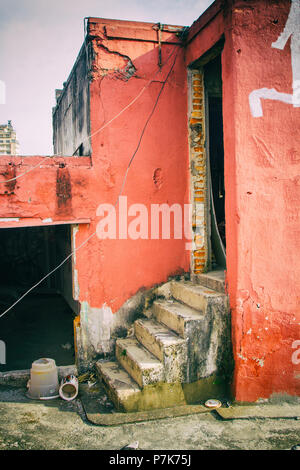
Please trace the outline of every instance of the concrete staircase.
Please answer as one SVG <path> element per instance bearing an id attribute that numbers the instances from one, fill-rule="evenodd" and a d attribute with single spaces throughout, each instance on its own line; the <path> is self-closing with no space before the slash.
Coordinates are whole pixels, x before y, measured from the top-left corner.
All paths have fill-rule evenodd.
<path id="1" fill-rule="evenodd" d="M 144 318 L 137 319 L 134 323 L 134 336 L 116 339 L 115 362 L 101 360 L 95 363 L 99 379 L 103 381 L 108 395 L 118 410 L 133 411 L 161 408 L 191 403 L 224 393 L 216 383 L 216 379 L 223 371 L 230 347 L 230 317 L 227 297 L 224 292 L 224 271 L 213 271 L 197 277 L 192 281 L 170 281 L 156 290 L 153 303 L 144 313 Z"/>

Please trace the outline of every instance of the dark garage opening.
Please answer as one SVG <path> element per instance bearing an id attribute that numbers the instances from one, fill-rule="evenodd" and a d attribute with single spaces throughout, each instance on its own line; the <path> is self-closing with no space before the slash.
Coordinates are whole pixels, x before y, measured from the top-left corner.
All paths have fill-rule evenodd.
<path id="1" fill-rule="evenodd" d="M 0 319 L 0 339 L 6 344 L 6 364 L 0 364 L 0 371 L 30 369 L 33 361 L 42 357 L 49 357 L 55 359 L 57 365 L 70 365 L 75 363 L 74 350 L 73 320 L 77 312 L 77 306 L 72 297 L 72 258 L 45 280 Z M 58 225 L 54 226 L 0 229 L 0 315 L 29 289 L 59 264 L 71 251 L 71 225 Z"/>

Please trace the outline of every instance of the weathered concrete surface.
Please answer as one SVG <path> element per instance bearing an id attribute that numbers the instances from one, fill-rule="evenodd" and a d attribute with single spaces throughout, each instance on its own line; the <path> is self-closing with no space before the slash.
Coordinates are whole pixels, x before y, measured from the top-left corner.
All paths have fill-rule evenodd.
<path id="1" fill-rule="evenodd" d="M 90 132 L 89 99 L 89 82 L 88 77 L 91 71 L 91 63 L 89 59 L 89 44 L 84 44 L 81 49 L 75 64 L 62 90 L 58 93 L 56 106 L 53 109 L 53 132 L 54 154 L 79 155 L 91 155 L 91 148 L 89 136 Z"/>
<path id="2" fill-rule="evenodd" d="M 131 297 L 115 312 L 105 303 L 99 308 L 93 308 L 86 300 L 81 303 L 80 319 L 81 327 L 81 350 L 77 358 L 80 365 L 80 370 L 88 370 L 93 364 L 94 359 L 100 356 L 114 353 L 116 338 L 127 336 L 127 329 L 131 326 L 135 319 L 140 316 L 145 306 L 147 295 L 150 295 L 151 289 L 149 291 L 141 290 Z"/>
<path id="3" fill-rule="evenodd" d="M 173 300 L 159 300 L 154 302 L 152 310 L 155 318 L 160 322 L 168 326 L 172 330 L 178 333 L 181 337 L 185 338 L 187 336 L 185 334 L 186 328 L 189 322 L 203 322 L 205 317 L 195 310 L 185 305 L 183 305 Z"/>
<path id="4" fill-rule="evenodd" d="M 117 408 L 126 411 L 137 411 L 167 408 L 175 406 L 194 404 L 211 396 L 223 398 L 228 392 L 232 367 L 230 353 L 230 313 L 228 309 L 228 299 L 226 295 L 182 280 L 182 282 L 170 282 L 165 289 L 160 289 L 160 293 L 166 293 L 167 299 L 154 300 L 153 304 L 149 306 L 147 318 L 138 319 L 134 322 L 133 335 L 116 341 L 116 362 L 99 361 L 96 366 L 100 381 L 103 380 L 109 396 Z M 132 379 L 138 384 L 141 389 L 137 388 Z M 170 298 L 171 293 L 177 300 Z"/>
<path id="5" fill-rule="evenodd" d="M 141 391 L 138 385 L 131 377 L 117 362 L 103 361 L 98 361 L 95 366 L 98 373 L 102 380 L 109 397 L 115 405 L 117 410 L 124 409 L 124 404 L 128 402 L 135 403 L 137 397 Z"/>
<path id="6" fill-rule="evenodd" d="M 86 420 L 79 400 L 68 403 L 58 399 L 47 403 L 29 401 L 24 395 L 24 389 L 13 389 L 0 387 L 0 450 L 13 449 L 34 449 L 115 450 L 121 448 L 130 442 L 138 441 L 141 449 L 187 450 L 214 449 L 261 449 L 289 449 L 299 442 L 300 428 L 300 421 L 291 419 L 260 419 L 224 421 L 217 419 L 214 413 L 196 415 L 110 427 L 93 426 Z"/>
<path id="7" fill-rule="evenodd" d="M 166 325 L 187 340 L 188 354 L 186 382 L 194 382 L 202 378 L 210 377 L 213 373 L 222 376 L 224 381 L 230 382 L 230 375 L 233 367 L 231 350 L 230 323 L 230 313 L 227 296 L 223 294 L 190 282 L 173 282 L 171 284 L 171 292 L 176 301 L 171 299 L 154 301 L 152 309 L 154 316 L 158 321 Z"/>
<path id="8" fill-rule="evenodd" d="M 164 369 L 164 380 L 167 382 L 186 382 L 187 348 L 186 341 L 178 336 L 166 327 L 152 319 L 140 319 L 135 321 L 134 326 L 135 335 L 139 342 L 143 345 L 163 363 Z"/>
<path id="9" fill-rule="evenodd" d="M 206 287 L 196 285 L 189 281 L 183 282 L 177 282 L 175 281 L 171 283 L 171 292 L 173 297 L 177 300 L 199 311 L 204 314 L 206 313 L 209 304 L 216 301 L 217 298 L 225 307 L 226 303 L 226 296 Z"/>
<path id="10" fill-rule="evenodd" d="M 219 270 L 214 270 L 206 273 L 198 274 L 191 275 L 191 280 L 194 282 L 207 287 L 221 293 L 225 293 L 225 273 L 223 269 Z"/>
<path id="11" fill-rule="evenodd" d="M 99 379 L 103 383 L 107 394 L 117 409 L 121 411 L 132 412 L 156 409 L 160 409 L 197 404 L 212 397 L 222 400 L 230 396 L 228 385 L 221 380 L 215 374 L 191 383 L 173 382 L 174 383 L 160 382 L 146 385 L 141 388 L 123 368 L 118 362 L 113 362 L 99 361 L 95 364 Z"/>
<path id="12" fill-rule="evenodd" d="M 252 405 L 248 406 L 235 406 L 227 408 L 221 408 L 216 411 L 223 419 L 267 418 L 289 418 L 300 419 L 300 401 L 299 404 L 294 404 L 284 403 L 279 406 L 270 404 L 255 406 Z"/>
<path id="13" fill-rule="evenodd" d="M 116 356 L 119 362 L 141 387 L 151 384 L 164 381 L 164 371 L 163 364 L 137 341 L 135 338 L 128 338 L 124 339 L 118 339 L 116 343 Z"/>

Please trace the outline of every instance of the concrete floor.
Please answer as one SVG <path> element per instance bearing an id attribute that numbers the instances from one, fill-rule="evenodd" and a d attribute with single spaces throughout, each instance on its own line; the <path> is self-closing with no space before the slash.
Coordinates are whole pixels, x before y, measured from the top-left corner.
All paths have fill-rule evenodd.
<path id="1" fill-rule="evenodd" d="M 59 399 L 46 402 L 31 401 L 25 397 L 25 389 L 0 386 L 0 449 L 36 449 L 117 450 L 134 441 L 139 441 L 139 448 L 145 450 L 219 450 L 227 449 L 254 450 L 289 450 L 294 445 L 300 442 L 300 420 L 292 419 L 240 419 L 229 421 L 223 421 L 212 413 L 197 415 L 111 427 L 102 427 L 91 425 L 86 419 L 81 403 L 79 399 L 68 403 Z"/>

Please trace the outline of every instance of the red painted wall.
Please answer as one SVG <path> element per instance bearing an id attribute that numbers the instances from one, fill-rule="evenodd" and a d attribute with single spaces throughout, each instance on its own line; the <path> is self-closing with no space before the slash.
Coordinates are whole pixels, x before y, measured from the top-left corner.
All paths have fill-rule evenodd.
<path id="1" fill-rule="evenodd" d="M 235 365 L 234 389 L 237 400 L 254 400 L 260 397 L 268 397 L 273 393 L 283 392 L 295 395 L 300 393 L 299 366 L 292 361 L 293 342 L 300 339 L 299 287 L 300 271 L 299 256 L 299 219 L 300 183 L 299 179 L 300 139 L 299 133 L 300 109 L 279 101 L 263 100 L 263 117 L 252 117 L 249 106 L 249 95 L 253 90 L 265 87 L 286 93 L 292 93 L 292 80 L 290 40 L 283 51 L 270 47 L 284 29 L 291 3 L 284 1 L 274 3 L 262 0 L 252 2 L 248 7 L 242 2 L 235 2 L 232 11 L 232 29 L 227 28 L 226 37 L 228 44 L 224 52 L 224 100 L 226 203 L 228 284 L 232 310 Z"/>
<path id="2" fill-rule="evenodd" d="M 97 214 L 98 205 L 105 203 L 115 204 L 121 189 L 127 166 L 139 142 L 140 146 L 130 168 L 122 194 L 128 197 L 128 205 L 140 203 L 147 207 L 149 215 L 149 235 L 151 224 L 151 204 L 184 204 L 189 202 L 188 152 L 187 131 L 187 91 L 183 49 L 175 33 L 161 32 L 161 67 L 159 66 L 158 35 L 152 24 L 90 19 L 88 24 L 89 40 L 86 52 L 91 62 L 91 73 L 89 87 L 90 128 L 92 157 L 73 157 L 44 159 L 40 157 L 2 157 L 0 171 L 3 181 L 31 170 L 28 174 L 13 182 L 2 184 L 2 202 L 0 212 L 0 227 L 9 227 L 65 222 L 76 224 L 82 222 L 74 233 L 73 248 L 79 248 L 74 258 L 74 291 L 82 306 L 81 314 L 82 342 L 85 360 L 89 360 L 97 353 L 108 352 L 112 346 L 111 336 L 115 327 L 111 314 L 119 311 L 125 302 L 142 289 L 167 281 L 169 276 L 189 271 L 189 253 L 185 248 L 185 239 L 157 240 L 146 239 L 100 240 L 95 234 L 100 218 Z M 74 75 L 81 62 L 76 62 L 57 106 L 68 107 L 76 95 Z M 144 87 L 147 87 L 138 100 L 121 115 L 100 132 L 100 128 L 114 117 L 136 97 Z M 117 315 L 117 323 L 123 325 L 130 312 Z M 153 106 L 169 73 L 168 79 L 154 111 Z M 141 140 L 141 133 L 151 113 L 151 118 Z M 21 220 L 1 220 L 17 217 Z M 83 223 L 87 218 L 90 223 Z"/>
<path id="3" fill-rule="evenodd" d="M 208 12 L 193 25 L 186 53 L 187 65 L 198 58 L 214 44 L 224 31 L 225 42 L 222 58 L 224 144 L 225 152 L 226 229 L 227 247 L 227 278 L 232 317 L 232 336 L 235 365 L 233 391 L 237 401 L 251 401 L 277 393 L 300 394 L 300 367 L 299 362 L 300 326 L 299 299 L 300 276 L 299 251 L 299 219 L 300 183 L 299 177 L 300 143 L 299 131 L 300 108 L 279 101 L 262 100 L 263 116 L 255 117 L 250 113 L 249 94 L 254 90 L 262 88 L 275 89 L 279 92 L 292 94 L 292 76 L 290 38 L 283 50 L 272 48 L 272 43 L 276 41 L 283 30 L 289 14 L 291 3 L 286 1 L 272 2 L 265 0 L 254 0 L 250 2 L 238 1 L 228 1 L 224 10 L 220 11 L 220 2 L 216 2 Z"/>
<path id="4" fill-rule="evenodd" d="M 53 222 L 66 221 L 75 221 L 81 219 L 89 219 L 95 210 L 95 204 L 91 195 L 91 189 L 94 184 L 95 178 L 89 157 L 63 157 L 25 156 L 1 156 L 0 164 L 0 228 L 43 224 L 42 220 L 51 218 Z M 20 218 L 19 222 L 1 220 L 8 218 Z M 83 196 L 83 187 L 86 191 Z"/>
<path id="5" fill-rule="evenodd" d="M 143 137 L 140 147 L 130 168 L 122 195 L 128 196 L 128 206 L 135 203 L 145 203 L 150 215 L 151 203 L 183 204 L 189 202 L 187 125 L 186 71 L 183 60 L 183 51 L 180 46 L 171 44 L 179 42 L 174 34 L 162 33 L 162 67 L 160 72 L 158 65 L 158 55 L 157 34 L 150 24 L 89 19 L 89 31 L 92 36 L 95 59 L 93 66 L 93 77 L 90 87 L 90 101 L 93 167 L 98 176 L 97 185 L 94 189 L 96 204 L 105 203 L 115 204 L 122 185 L 127 166 L 137 146 L 144 126 L 151 112 L 163 83 L 177 55 L 176 62 Z M 96 236 L 85 249 L 78 252 L 77 257 L 81 300 L 87 301 L 91 307 L 101 308 L 105 303 L 115 313 L 124 302 L 142 288 L 147 288 L 167 280 L 169 276 L 189 270 L 189 254 L 185 249 L 185 240 L 99 240 Z M 118 118 L 102 131 L 98 132 L 99 128 L 109 121 L 134 99 L 153 77 L 154 80 L 138 100 Z M 81 227 L 76 239 L 78 244 L 95 230 L 100 219 L 95 213 L 90 230 Z M 135 66 L 135 72 L 131 76 L 126 70 L 127 64 Z M 160 182 L 155 182 L 155 176 L 159 172 Z M 131 40 L 137 37 L 142 40 Z M 92 264 L 85 261 L 93 260 Z"/>
<path id="6" fill-rule="evenodd" d="M 187 136 L 187 66 L 199 57 L 225 34 L 225 43 L 222 55 L 226 207 L 227 277 L 232 315 L 232 336 L 235 365 L 233 390 L 237 400 L 251 401 L 277 393 L 299 394 L 300 368 L 293 344 L 300 339 L 299 292 L 300 267 L 297 256 L 299 249 L 299 121 L 300 108 L 278 101 L 262 100 L 263 115 L 255 118 L 250 111 L 249 96 L 255 89 L 266 88 L 292 94 L 292 79 L 290 39 L 283 50 L 270 47 L 284 29 L 291 3 L 284 1 L 226 1 L 226 8 L 220 13 L 214 5 L 207 15 L 192 26 L 185 50 L 175 44 L 174 34 L 162 33 L 162 64 L 175 48 L 179 50 L 175 65 L 148 126 L 135 159 L 129 171 L 123 194 L 128 196 L 128 204 L 143 203 L 150 209 L 150 203 L 189 203 L 188 141 Z M 148 24 L 90 19 L 90 32 L 93 36 L 94 57 L 90 95 L 92 154 L 88 168 L 80 167 L 81 158 L 69 160 L 63 174 L 57 163 L 34 171 L 14 187 L 5 185 L 1 194 L 1 217 L 26 217 L 40 220 L 45 217 L 76 219 L 90 217 L 91 225 L 81 225 L 75 239 L 77 247 L 95 231 L 99 218 L 95 213 L 100 203 L 115 203 L 121 187 L 126 168 L 137 145 L 144 125 L 173 62 L 172 57 L 158 74 L 158 56 L 157 33 Z M 138 290 L 167 280 L 168 276 L 189 269 L 189 254 L 185 249 L 185 240 L 101 240 L 94 236 L 85 247 L 76 253 L 80 302 L 87 302 L 92 309 L 100 309 L 106 304 L 114 313 Z M 155 79 L 139 100 L 102 132 L 97 130 L 131 102 L 155 74 Z M 69 171 L 72 191 L 72 204 L 59 205 L 60 189 L 69 187 L 64 181 Z M 4 179 L 14 173 L 2 158 L 1 174 Z M 22 173 L 24 164 L 35 165 L 37 157 L 27 158 L 16 169 L 16 174 Z"/>

